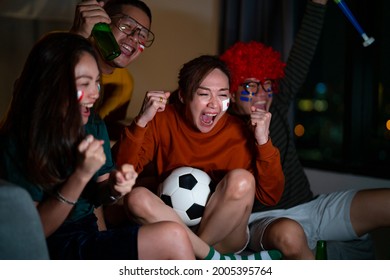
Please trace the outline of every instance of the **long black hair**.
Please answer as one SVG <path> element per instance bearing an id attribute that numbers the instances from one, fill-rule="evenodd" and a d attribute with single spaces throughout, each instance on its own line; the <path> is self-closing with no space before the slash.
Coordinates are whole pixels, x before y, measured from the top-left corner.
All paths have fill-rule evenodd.
<path id="1" fill-rule="evenodd" d="M 82 54 L 88 53 L 97 59 L 93 48 L 88 40 L 78 35 L 65 32 L 53 32 L 45 35 L 34 45 L 27 59 L 19 79 L 15 82 L 12 100 L 6 116 L 0 127 L 0 134 L 11 136 L 14 141 L 21 159 L 20 165 L 29 180 L 45 188 L 63 182 L 77 161 L 77 145 L 85 135 L 77 95 L 75 76 L 75 68 Z"/>

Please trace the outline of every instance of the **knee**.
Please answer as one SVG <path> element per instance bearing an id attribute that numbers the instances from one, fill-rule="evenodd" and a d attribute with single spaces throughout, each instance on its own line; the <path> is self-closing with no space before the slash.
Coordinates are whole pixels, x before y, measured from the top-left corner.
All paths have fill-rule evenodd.
<path id="1" fill-rule="evenodd" d="M 307 246 L 307 241 L 305 233 L 301 225 L 295 221 L 287 218 L 282 218 L 272 223 L 267 229 L 266 233 L 266 238 L 268 245 L 278 249 L 283 253 L 283 255 L 289 258 L 294 258 L 300 256 Z"/>
<path id="2" fill-rule="evenodd" d="M 193 259 L 195 258 L 193 248 L 186 230 L 185 226 L 175 222 L 169 221 L 160 221 L 142 226 L 139 231 L 138 238 L 138 245 L 139 257 L 142 259 L 149 259 L 154 260 L 159 259 L 166 260 Z"/>
<path id="3" fill-rule="evenodd" d="M 184 238 L 185 240 L 187 237 L 187 233 L 184 227 L 184 226 L 172 221 L 166 221 L 162 222 L 164 225 L 164 230 L 161 230 L 160 234 L 160 239 L 166 239 L 166 241 L 172 240 L 180 240 Z"/>
<path id="4" fill-rule="evenodd" d="M 226 192 L 227 196 L 235 200 L 240 200 L 244 198 L 244 197 L 248 197 L 253 199 L 255 190 L 255 180 L 253 175 L 249 171 L 242 169 L 237 169 L 230 172 L 226 175 Z"/>
<path id="5" fill-rule="evenodd" d="M 124 199 L 124 205 L 126 209 L 136 216 L 143 215 L 146 213 L 151 213 L 153 208 L 153 202 L 152 204 L 153 199 L 152 197 L 154 194 L 150 192 L 150 191 L 143 187 L 137 187 L 132 190 Z"/>
<path id="6" fill-rule="evenodd" d="M 179 252 L 184 249 L 188 248 L 192 248 L 187 232 L 183 226 L 175 222 L 167 221 L 163 221 L 165 222 L 161 222 L 161 225 L 159 233 L 159 239 L 161 243 L 166 247 L 168 251 L 174 251 Z"/>

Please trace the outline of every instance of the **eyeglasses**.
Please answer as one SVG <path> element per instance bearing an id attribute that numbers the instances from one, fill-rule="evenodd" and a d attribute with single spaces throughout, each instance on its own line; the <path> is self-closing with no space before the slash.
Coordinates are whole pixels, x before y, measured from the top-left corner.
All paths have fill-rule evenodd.
<path id="1" fill-rule="evenodd" d="M 273 81 L 271 80 L 265 80 L 263 81 L 256 82 L 254 81 L 246 82 L 241 84 L 241 85 L 245 90 L 248 94 L 254 94 L 258 93 L 261 85 L 262 90 L 268 93 L 272 92 L 273 85 Z"/>
<path id="2" fill-rule="evenodd" d="M 111 18 L 119 18 L 115 25 L 119 30 L 128 36 L 133 36 L 137 38 L 139 43 L 145 47 L 150 47 L 152 44 L 155 38 L 155 36 L 152 31 L 151 31 L 143 26 L 134 19 L 132 17 L 122 14 L 118 15 Z"/>

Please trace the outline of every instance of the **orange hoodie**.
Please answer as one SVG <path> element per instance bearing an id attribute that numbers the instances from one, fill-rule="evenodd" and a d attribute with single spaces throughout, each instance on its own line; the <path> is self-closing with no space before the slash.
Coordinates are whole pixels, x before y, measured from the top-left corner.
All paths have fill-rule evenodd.
<path id="1" fill-rule="evenodd" d="M 184 115 L 171 105 L 167 105 L 164 112 L 157 113 L 154 119 L 144 128 L 137 126 L 134 122 L 123 130 L 121 137 L 113 148 L 113 156 L 118 166 L 127 163 L 133 164 L 138 174 L 142 171 L 144 166 L 151 161 L 155 161 L 159 177 L 161 182 L 175 169 L 182 166 L 188 166 L 200 169 L 208 173 L 214 182 L 218 183 L 229 171 L 239 168 L 249 170 L 256 178 L 256 198 L 265 205 L 275 205 L 280 199 L 284 189 L 284 175 L 281 167 L 279 150 L 274 147 L 270 139 L 265 145 L 256 145 L 255 138 L 241 119 L 226 113 L 209 133 L 202 133 L 196 130 L 184 120 Z"/>

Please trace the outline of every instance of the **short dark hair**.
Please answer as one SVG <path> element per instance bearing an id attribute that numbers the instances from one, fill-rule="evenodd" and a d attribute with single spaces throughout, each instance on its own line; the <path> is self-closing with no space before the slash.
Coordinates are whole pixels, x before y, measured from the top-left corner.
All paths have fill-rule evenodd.
<path id="1" fill-rule="evenodd" d="M 140 9 L 146 13 L 149 18 L 151 24 L 152 20 L 152 14 L 150 8 L 143 1 L 139 0 L 109 0 L 105 3 L 104 8 L 105 10 L 110 17 L 115 15 L 121 13 L 123 4 L 124 5 L 128 5 L 136 7 Z"/>
<path id="2" fill-rule="evenodd" d="M 202 55 L 184 64 L 179 73 L 178 80 L 179 90 L 184 101 L 187 102 L 191 101 L 196 91 L 199 87 L 203 80 L 209 73 L 215 69 L 219 69 L 227 76 L 230 82 L 230 73 L 228 68 L 224 62 L 217 56 L 209 55 Z"/>

